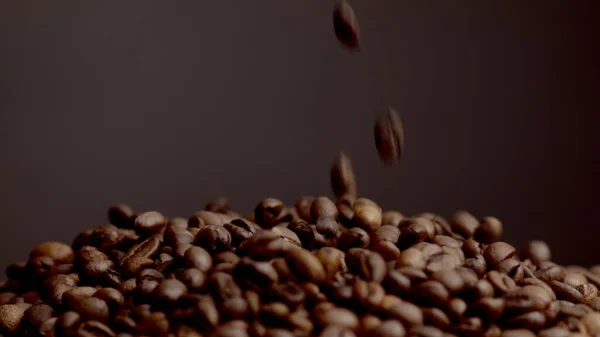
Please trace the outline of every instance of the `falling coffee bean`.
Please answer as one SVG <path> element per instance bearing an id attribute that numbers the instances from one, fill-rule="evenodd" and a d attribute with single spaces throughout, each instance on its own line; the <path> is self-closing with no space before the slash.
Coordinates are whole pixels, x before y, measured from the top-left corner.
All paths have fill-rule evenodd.
<path id="1" fill-rule="evenodd" d="M 376 147 L 383 162 L 389 166 L 399 164 L 404 148 L 404 135 L 403 122 L 395 109 L 388 107 L 386 113 L 378 118 L 375 124 L 374 131 Z"/>
<path id="2" fill-rule="evenodd" d="M 338 0 L 334 7 L 333 16 L 334 31 L 339 41 L 345 46 L 351 50 L 359 50 L 360 39 L 359 26 L 353 9 L 346 0 Z"/>

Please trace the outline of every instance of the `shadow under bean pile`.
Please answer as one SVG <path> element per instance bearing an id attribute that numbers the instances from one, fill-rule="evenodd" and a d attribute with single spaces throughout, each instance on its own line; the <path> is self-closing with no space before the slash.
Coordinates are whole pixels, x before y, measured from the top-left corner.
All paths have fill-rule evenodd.
<path id="1" fill-rule="evenodd" d="M 599 268 L 565 267 L 552 263 L 550 250 L 544 242 L 532 241 L 518 255 L 514 246 L 498 240 L 502 233 L 502 223 L 494 217 L 477 218 L 465 211 L 459 211 L 448 220 L 431 212 L 407 217 L 394 210 L 383 211 L 373 200 L 357 197 L 357 188 L 350 158 L 342 153 L 336 159 L 331 170 L 331 182 L 336 201 L 323 197 L 302 197 L 291 207 L 272 197 L 260 201 L 251 217 L 243 217 L 231 210 L 224 199 L 215 200 L 187 219 L 166 217 L 154 211 L 139 214 L 124 204 L 109 209 L 109 224 L 79 234 L 71 245 L 55 242 L 42 243 L 32 250 L 28 262 L 11 264 L 6 271 L 8 280 L 0 285 L 0 333 L 6 336 L 72 336 L 93 337 L 164 336 L 241 336 L 272 337 L 303 336 L 438 337 L 595 336 L 600 334 Z"/>

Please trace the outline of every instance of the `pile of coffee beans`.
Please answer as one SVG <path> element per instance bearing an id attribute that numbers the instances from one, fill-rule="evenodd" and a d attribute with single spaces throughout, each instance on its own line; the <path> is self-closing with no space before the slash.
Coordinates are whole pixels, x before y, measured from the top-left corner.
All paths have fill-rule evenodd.
<path id="1" fill-rule="evenodd" d="M 407 217 L 395 210 L 383 210 L 372 200 L 358 197 L 355 177 L 349 156 L 341 153 L 330 170 L 334 200 L 327 197 L 300 197 L 292 207 L 273 197 L 259 201 L 252 215 L 244 217 L 231 210 L 225 198 L 216 200 L 188 218 L 168 218 L 156 211 L 137 213 L 126 205 L 113 206 L 107 214 L 110 223 L 79 234 L 70 245 L 57 242 L 42 243 L 32 250 L 27 262 L 11 264 L 6 271 L 7 281 L 0 285 L 0 333 L 4 336 L 71 336 L 94 337 L 165 336 L 224 336 L 281 337 L 293 336 L 446 337 L 526 337 L 538 335 L 543 337 L 600 336 L 600 268 L 565 267 L 552 262 L 550 249 L 542 241 L 533 241 L 518 253 L 514 246 L 498 240 L 502 233 L 502 223 L 494 217 L 477 218 L 463 210 L 447 219 L 430 212 Z"/>

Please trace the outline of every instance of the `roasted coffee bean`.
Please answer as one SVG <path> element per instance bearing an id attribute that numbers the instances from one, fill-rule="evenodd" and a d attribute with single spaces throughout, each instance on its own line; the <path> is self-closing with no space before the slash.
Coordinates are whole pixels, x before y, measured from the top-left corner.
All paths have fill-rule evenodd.
<path id="1" fill-rule="evenodd" d="M 581 321 L 585 327 L 587 332 L 591 335 L 594 336 L 600 333 L 600 313 L 595 312 L 592 312 L 588 313 L 584 316 L 583 317 Z"/>
<path id="2" fill-rule="evenodd" d="M 15 333 L 18 329 L 24 316 L 24 310 L 19 306 L 15 304 L 8 304 L 0 306 L 0 333 Z"/>
<path id="3" fill-rule="evenodd" d="M 377 253 L 360 248 L 352 248 L 345 254 L 345 261 L 349 271 L 356 274 L 369 281 L 380 282 L 384 279 L 386 272 L 386 267 L 384 259 Z"/>
<path id="4" fill-rule="evenodd" d="M 354 225 L 363 229 L 368 232 L 373 232 L 377 230 L 381 225 L 382 219 L 382 210 L 378 205 L 371 201 L 367 199 L 361 198 L 354 203 L 353 210 L 354 211 L 353 222 Z"/>
<path id="5" fill-rule="evenodd" d="M 322 196 L 315 199 L 312 204 L 310 210 L 313 222 L 316 222 L 320 218 L 326 218 L 336 220 L 338 219 L 338 211 L 337 207 L 333 201 L 326 197 Z"/>
<path id="6" fill-rule="evenodd" d="M 439 329 L 435 327 L 431 326 L 418 326 L 410 329 L 408 336 L 417 337 L 443 337 L 443 332 Z"/>
<path id="7" fill-rule="evenodd" d="M 62 302 L 70 308 L 74 310 L 78 310 L 82 305 L 82 301 L 93 296 L 98 289 L 91 287 L 75 287 L 68 290 L 63 294 Z"/>
<path id="8" fill-rule="evenodd" d="M 196 246 L 193 246 L 186 250 L 184 257 L 184 261 L 186 266 L 190 268 L 194 268 L 198 269 L 203 272 L 207 272 L 212 266 L 212 258 L 208 252 L 204 248 Z"/>
<path id="9" fill-rule="evenodd" d="M 584 303 L 584 298 L 581 292 L 580 292 L 575 288 L 564 283 L 557 281 L 549 281 L 549 285 L 552 289 L 556 295 L 558 299 L 562 300 L 566 300 L 573 303 Z"/>
<path id="10" fill-rule="evenodd" d="M 432 276 L 433 280 L 440 282 L 444 287 L 451 294 L 456 294 L 462 291 L 465 287 L 465 283 L 462 277 L 457 271 L 452 269 L 444 270 L 436 272 Z"/>
<path id="11" fill-rule="evenodd" d="M 335 159 L 330 172 L 330 177 L 332 189 L 336 197 L 340 197 L 344 195 L 357 196 L 357 190 L 354 172 L 350 158 L 342 151 Z"/>
<path id="12" fill-rule="evenodd" d="M 326 276 L 326 273 L 322 263 L 320 262 L 318 258 L 305 249 L 299 248 L 292 248 L 287 251 L 285 256 L 287 264 L 288 264 L 292 272 L 296 274 L 299 279 L 310 282 L 319 283 L 325 280 Z"/>
<path id="13" fill-rule="evenodd" d="M 424 322 L 425 324 L 437 327 L 441 329 L 447 329 L 451 325 L 451 321 L 448 317 L 441 309 L 433 307 L 433 308 L 423 308 Z"/>
<path id="14" fill-rule="evenodd" d="M 344 257 L 345 255 L 342 251 L 332 247 L 323 247 L 316 251 L 315 251 L 314 255 L 319 261 L 322 265 L 325 271 L 326 279 L 332 279 L 335 275 L 335 274 L 346 269 Z"/>
<path id="15" fill-rule="evenodd" d="M 480 226 L 479 222 L 473 215 L 466 211 L 462 210 L 456 212 L 450 220 L 450 225 L 453 230 L 464 237 L 465 239 L 473 236 L 476 230 Z"/>
<path id="16" fill-rule="evenodd" d="M 160 231 L 166 224 L 166 218 L 160 213 L 155 211 L 151 211 L 140 214 L 135 220 L 134 224 L 136 231 L 141 234 L 147 234 L 156 233 Z"/>
<path id="17" fill-rule="evenodd" d="M 399 115 L 395 109 L 388 107 L 386 113 L 378 118 L 375 124 L 374 131 L 376 146 L 381 159 L 386 165 L 395 165 L 400 161 L 404 150 L 404 132 L 403 123 Z"/>
<path id="18" fill-rule="evenodd" d="M 497 293 L 504 294 L 513 289 L 516 288 L 516 283 L 508 276 L 499 272 L 492 270 L 485 275 L 485 279 L 489 281 L 492 285 Z"/>
<path id="19" fill-rule="evenodd" d="M 401 267 L 410 267 L 418 269 L 424 269 L 426 265 L 427 261 L 423 253 L 419 250 L 411 247 L 403 251 L 398 258 L 396 262 L 396 266 Z"/>
<path id="20" fill-rule="evenodd" d="M 221 225 L 221 226 L 230 221 L 226 215 L 209 211 L 203 210 L 195 213 L 188 219 L 188 223 L 189 227 L 197 228 L 201 228 L 205 226 L 212 225 Z"/>
<path id="21" fill-rule="evenodd" d="M 382 226 L 389 226 L 398 227 L 404 218 L 405 218 L 403 214 L 397 211 L 387 211 L 382 213 Z"/>
<path id="22" fill-rule="evenodd" d="M 135 213 L 131 207 L 127 205 L 123 204 L 119 204 L 109 208 L 108 213 L 108 219 L 110 223 L 118 227 L 123 228 L 133 228 L 134 224 Z"/>
<path id="23" fill-rule="evenodd" d="M 355 227 L 356 228 L 351 228 L 347 231 L 343 233 L 340 237 L 338 241 L 338 248 L 343 251 L 347 251 L 351 248 L 367 248 L 371 242 L 369 234 L 361 228 Z"/>
<path id="24" fill-rule="evenodd" d="M 400 321 L 404 326 L 409 327 L 415 326 L 422 325 L 424 320 L 423 313 L 421 308 L 409 302 L 403 301 L 393 306 L 386 312 L 389 317 Z"/>
<path id="25" fill-rule="evenodd" d="M 240 243 L 254 235 L 258 231 L 257 225 L 245 219 L 236 219 L 224 225 L 224 228 L 230 233 L 231 237 L 231 244 L 237 247 Z"/>
<path id="26" fill-rule="evenodd" d="M 300 247 L 302 247 L 302 244 L 298 236 L 291 230 L 286 227 L 282 226 L 276 226 L 271 229 L 272 232 L 276 234 L 287 243 Z"/>
<path id="27" fill-rule="evenodd" d="M 63 243 L 57 242 L 45 242 L 35 247 L 31 252 L 29 256 L 30 260 L 36 257 L 47 257 L 53 260 L 57 263 L 69 263 L 73 260 L 74 256 L 74 251 L 70 246 Z"/>
<path id="28" fill-rule="evenodd" d="M 313 249 L 317 242 L 316 236 L 316 232 L 306 221 L 302 220 L 297 220 L 289 223 L 287 228 L 296 234 L 301 242 L 302 247 L 309 249 Z"/>
<path id="29" fill-rule="evenodd" d="M 534 275 L 538 278 L 547 283 L 555 280 L 559 281 L 563 279 L 565 274 L 565 270 L 559 266 L 552 264 L 536 271 L 535 271 Z"/>
<path id="30" fill-rule="evenodd" d="M 316 312 L 314 316 L 318 325 L 322 327 L 326 327 L 330 325 L 335 325 L 352 330 L 356 329 L 359 324 L 358 318 L 355 313 L 347 309 L 343 308 L 336 307 L 324 308 L 318 306 L 315 309 Z"/>
<path id="31" fill-rule="evenodd" d="M 258 291 L 268 287 L 277 282 L 279 278 L 277 272 L 271 263 L 267 262 L 255 261 L 246 257 L 241 260 L 234 268 L 233 273 L 238 282 Z"/>
<path id="32" fill-rule="evenodd" d="M 526 246 L 521 252 L 521 259 L 531 259 L 536 265 L 543 261 L 549 261 L 551 258 L 551 253 L 550 249 L 546 243 L 542 241 L 530 241 Z"/>
<path id="33" fill-rule="evenodd" d="M 254 214 L 256 221 L 261 227 L 266 228 L 272 228 L 279 222 L 285 206 L 282 201 L 274 198 L 268 198 L 263 200 L 257 205 L 255 209 Z"/>
<path id="34" fill-rule="evenodd" d="M 187 223 L 186 227 L 172 226 L 167 227 L 164 233 L 164 243 L 172 247 L 173 247 L 179 244 L 186 243 L 193 243 L 194 237 L 191 232 L 187 230 Z"/>
<path id="35" fill-rule="evenodd" d="M 336 2 L 333 13 L 333 19 L 334 31 L 337 38 L 342 44 L 351 50 L 359 50 L 360 39 L 359 26 L 354 11 L 346 0 L 340 0 Z"/>
<path id="36" fill-rule="evenodd" d="M 418 301 L 436 306 L 440 306 L 444 305 L 447 301 L 449 297 L 449 293 L 447 289 L 441 283 L 437 281 L 430 280 L 421 283 L 415 286 L 415 294 L 418 298 Z"/>
<path id="37" fill-rule="evenodd" d="M 492 243 L 500 238 L 502 234 L 503 230 L 503 226 L 501 222 L 497 218 L 493 217 L 484 217 L 479 225 L 475 231 L 474 237 L 477 241 L 488 244 Z"/>
<path id="38" fill-rule="evenodd" d="M 370 249 L 375 252 L 381 255 L 383 259 L 387 262 L 391 261 L 395 261 L 399 258 L 401 254 L 400 250 L 394 242 L 386 240 L 379 240 L 372 245 Z"/>
<path id="39" fill-rule="evenodd" d="M 150 237 L 129 249 L 121 261 L 122 266 L 128 259 L 135 258 L 153 258 L 155 254 L 157 254 L 160 247 L 160 243 L 159 239 L 155 236 Z"/>
<path id="40" fill-rule="evenodd" d="M 264 230 L 259 232 L 258 232 L 250 238 L 246 240 L 240 245 L 236 251 L 237 254 L 241 256 L 247 256 L 253 259 L 265 261 L 274 258 L 283 256 L 286 250 L 291 247 L 290 243 L 280 237 L 280 235 L 270 230 Z"/>
<path id="41" fill-rule="evenodd" d="M 200 229 L 200 230 L 194 239 L 194 245 L 199 246 L 203 248 L 212 253 L 229 250 L 231 247 L 231 242 L 232 238 L 230 233 L 226 230 L 224 226 L 216 225 L 207 225 Z"/>
<path id="42" fill-rule="evenodd" d="M 526 312 L 538 310 L 542 310 L 549 306 L 553 299 L 550 291 L 542 286 L 536 285 L 527 285 L 512 291 L 506 294 L 506 306 L 508 310 Z"/>
<path id="43" fill-rule="evenodd" d="M 319 336 L 320 337 L 356 337 L 356 334 L 351 330 L 347 328 L 336 326 L 338 325 L 330 325 L 323 329 L 323 330 Z"/>
<path id="44" fill-rule="evenodd" d="M 501 335 L 501 337 L 535 337 L 536 335 L 532 332 L 528 330 L 524 329 L 512 329 L 510 330 L 504 330 Z"/>
<path id="45" fill-rule="evenodd" d="M 77 337 L 115 337 L 115 334 L 112 329 L 107 326 L 99 321 L 93 320 L 89 320 L 89 321 L 82 323 L 77 332 Z"/>
<path id="46" fill-rule="evenodd" d="M 504 260 L 511 258 L 515 255 L 516 251 L 514 247 L 504 242 L 495 242 L 486 248 L 483 255 L 487 263 L 493 266 L 497 265 Z"/>

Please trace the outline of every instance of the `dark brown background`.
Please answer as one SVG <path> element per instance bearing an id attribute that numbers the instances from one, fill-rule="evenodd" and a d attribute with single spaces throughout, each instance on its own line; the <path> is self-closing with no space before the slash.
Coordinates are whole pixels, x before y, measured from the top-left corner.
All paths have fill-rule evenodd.
<path id="1" fill-rule="evenodd" d="M 0 218 L 0 268 L 26 257 L 31 246 L 48 239 L 70 240 L 82 230 L 104 224 L 108 205 L 125 201 L 140 210 L 158 209 L 170 216 L 190 214 L 215 197 L 228 194 L 234 207 L 247 214 L 263 197 L 274 196 L 291 203 L 300 195 L 330 195 L 328 172 L 332 157 L 342 148 L 353 157 L 361 194 L 380 202 L 385 209 L 395 207 L 408 214 L 428 210 L 448 215 L 462 207 L 478 216 L 495 215 L 505 221 L 505 239 L 518 246 L 535 237 L 549 241 L 558 261 L 588 264 L 600 261 L 594 246 L 600 229 L 595 221 L 600 184 L 598 154 L 598 57 L 592 1 L 485 1 L 353 1 L 365 39 L 361 54 L 347 52 L 335 41 L 331 21 L 332 1 L 272 1 L 118 2 L 39 2 L 5 1 L 0 4 Z M 389 103 L 397 108 L 405 120 L 407 149 L 400 169 L 385 168 L 377 158 L 372 133 L 373 119 Z"/>

